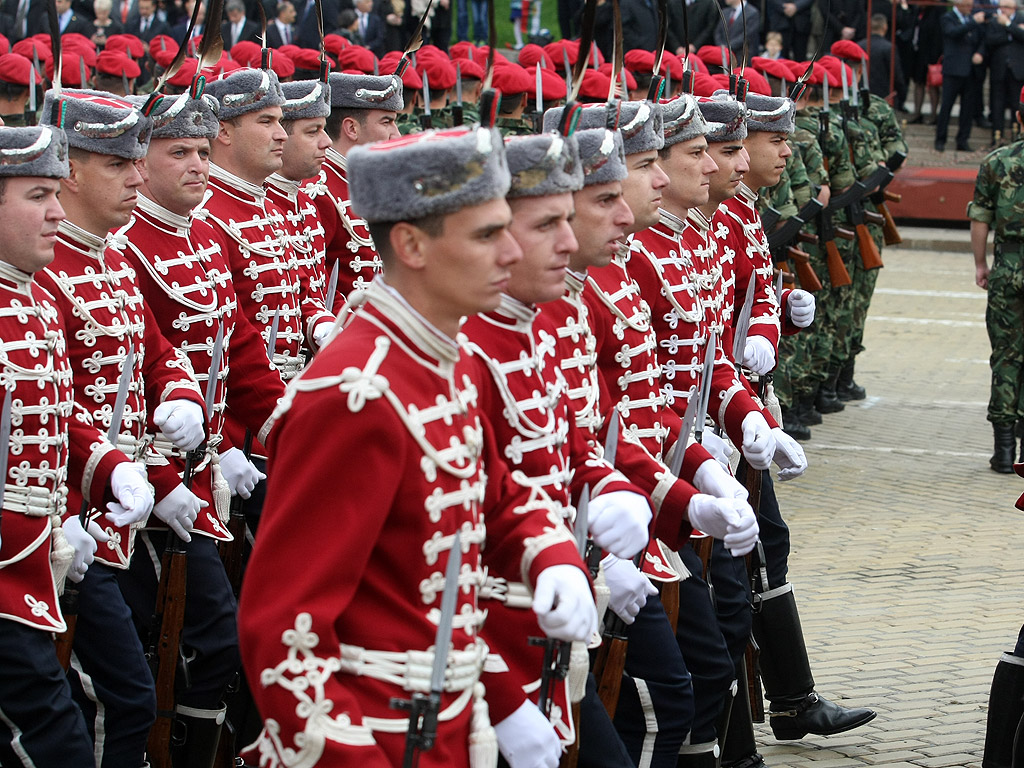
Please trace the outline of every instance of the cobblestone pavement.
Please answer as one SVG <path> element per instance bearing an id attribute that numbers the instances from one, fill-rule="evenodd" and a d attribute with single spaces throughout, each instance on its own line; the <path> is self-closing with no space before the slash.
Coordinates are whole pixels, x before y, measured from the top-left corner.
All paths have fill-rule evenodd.
<path id="1" fill-rule="evenodd" d="M 1012 649 L 1024 616 L 1021 603 L 1024 541 L 1024 517 L 1012 505 L 1024 488 L 1020 478 L 993 474 L 987 462 L 991 452 L 991 429 L 986 419 L 989 347 L 984 325 L 984 293 L 973 285 L 973 263 L 967 247 L 955 253 L 888 249 L 869 318 L 864 352 L 858 359 L 856 380 L 868 389 L 868 399 L 826 419 L 805 445 L 811 467 L 802 479 L 775 486 L 794 536 L 789 575 L 795 587 L 818 691 L 839 702 L 873 707 L 879 716 L 866 727 L 828 738 L 810 737 L 798 742 L 776 742 L 767 726 L 758 726 L 760 750 L 771 768 L 874 766 L 889 768 L 980 767 L 991 676 L 1001 651 Z"/>

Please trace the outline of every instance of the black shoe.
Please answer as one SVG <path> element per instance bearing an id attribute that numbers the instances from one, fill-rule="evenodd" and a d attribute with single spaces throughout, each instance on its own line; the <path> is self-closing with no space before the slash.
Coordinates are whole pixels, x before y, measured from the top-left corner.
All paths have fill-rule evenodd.
<path id="1" fill-rule="evenodd" d="M 805 441 L 811 439 L 811 430 L 800 420 L 798 412 L 794 408 L 790 408 L 783 411 L 783 431 L 798 441 Z"/>
<path id="2" fill-rule="evenodd" d="M 1015 424 L 997 424 L 993 423 L 994 441 L 994 453 L 990 461 L 990 466 L 993 471 L 1002 474 L 1014 474 L 1013 466 L 1016 449 Z"/>
<path id="3" fill-rule="evenodd" d="M 936 140 L 934 144 L 934 148 L 937 152 L 941 153 L 945 151 L 945 142 Z"/>
<path id="4" fill-rule="evenodd" d="M 814 408 L 814 396 L 808 395 L 799 398 L 796 405 L 798 417 L 801 422 L 808 426 L 820 425 L 822 422 L 822 414 Z"/>
<path id="5" fill-rule="evenodd" d="M 975 119 L 975 125 L 983 129 L 991 129 L 992 125 L 991 121 L 987 118 L 983 116 Z"/>
<path id="6" fill-rule="evenodd" d="M 828 377 L 819 387 L 814 403 L 816 409 L 823 415 L 840 412 L 845 409 L 844 403 L 838 399 L 836 390 L 839 373 L 838 368 L 830 369 Z"/>
<path id="7" fill-rule="evenodd" d="M 974 152 L 973 148 L 966 142 L 958 142 L 956 146 L 957 151 L 966 152 Z"/>
<path id="8" fill-rule="evenodd" d="M 841 369 L 838 377 L 836 390 L 838 398 L 843 401 L 862 400 L 866 399 L 866 390 L 854 381 L 854 371 L 855 361 L 852 359 L 845 363 Z"/>
<path id="9" fill-rule="evenodd" d="M 824 736 L 832 735 L 850 730 L 865 724 L 876 717 L 876 712 L 866 708 L 844 708 L 813 692 L 787 710 L 770 710 L 770 723 L 775 737 L 780 740 L 800 740 L 809 733 Z M 774 701 L 772 707 L 779 706 Z"/>
<path id="10" fill-rule="evenodd" d="M 763 758 L 759 753 L 754 754 L 736 761 L 722 763 L 722 768 L 768 768 Z"/>
<path id="11" fill-rule="evenodd" d="M 919 124 L 923 123 L 924 119 L 922 114 L 917 114 L 907 120 L 907 125 Z"/>

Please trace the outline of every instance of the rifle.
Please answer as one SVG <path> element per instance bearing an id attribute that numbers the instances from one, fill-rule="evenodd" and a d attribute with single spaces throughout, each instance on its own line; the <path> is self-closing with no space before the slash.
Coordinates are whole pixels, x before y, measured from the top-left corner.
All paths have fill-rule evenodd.
<path id="1" fill-rule="evenodd" d="M 886 203 L 890 201 L 897 203 L 901 202 L 902 196 L 896 193 L 889 192 L 888 190 L 882 190 L 871 197 L 872 202 L 875 206 L 878 213 L 883 219 L 883 236 L 885 245 L 893 245 L 902 243 L 902 238 L 897 228 L 893 217 Z"/>
<path id="2" fill-rule="evenodd" d="M 175 711 L 175 681 L 178 659 L 182 659 L 182 672 L 187 686 L 189 679 L 188 666 L 180 645 L 181 634 L 184 623 L 186 593 L 187 543 L 170 530 L 161 563 L 161 575 L 153 615 L 150 621 L 150 639 L 146 654 L 154 678 L 157 701 L 157 717 L 150 731 L 147 746 L 147 754 L 152 768 L 172 768 L 170 752 Z M 213 409 L 224 339 L 224 327 L 220 325 L 212 353 L 205 398 L 207 421 L 212 424 Z M 183 485 L 191 491 L 196 464 L 201 462 L 206 450 L 205 442 L 187 454 L 182 480 Z"/>
<path id="3" fill-rule="evenodd" d="M 863 183 L 857 181 L 847 192 L 857 190 L 858 194 L 847 206 L 851 223 L 854 225 L 863 268 L 867 270 L 883 267 L 880 254 L 867 227 L 865 213 L 863 206 L 863 197 L 873 190 L 869 183 L 879 172 L 893 174 L 886 166 L 879 166 L 878 171 L 872 173 Z M 851 162 L 855 168 L 853 147 L 849 140 L 849 130 L 848 125 L 851 109 L 847 96 L 846 65 L 841 65 L 843 96 L 841 104 L 841 122 L 842 130 L 847 139 Z M 856 93 L 856 83 L 853 83 L 854 93 Z"/>
<path id="4" fill-rule="evenodd" d="M 851 285 L 852 281 L 844 263 L 835 241 L 838 234 L 834 221 L 833 215 L 830 209 L 826 208 L 821 211 L 818 224 L 819 236 L 819 242 L 824 244 L 829 277 L 832 287 L 841 287 Z M 852 239 L 854 234 L 848 233 Z"/>

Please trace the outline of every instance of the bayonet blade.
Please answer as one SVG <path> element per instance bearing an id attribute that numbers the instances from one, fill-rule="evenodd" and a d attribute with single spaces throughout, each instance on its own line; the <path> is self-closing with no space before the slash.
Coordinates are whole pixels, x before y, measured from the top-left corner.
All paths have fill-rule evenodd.
<path id="1" fill-rule="evenodd" d="M 2 410 L 0 414 L 0 516 L 2 516 L 2 508 L 6 484 L 10 444 L 10 436 L 12 420 L 12 391 L 5 387 L 5 392 Z"/>
<path id="2" fill-rule="evenodd" d="M 604 446 L 604 458 L 607 463 L 614 467 L 616 457 L 619 434 L 619 425 L 620 417 L 617 408 L 612 407 L 609 417 L 610 420 L 606 434 L 606 438 Z"/>
<path id="3" fill-rule="evenodd" d="M 783 275 L 782 270 L 779 270 L 779 274 L 777 275 L 776 282 L 775 291 L 776 299 L 780 306 L 782 302 L 783 282 Z"/>
<path id="4" fill-rule="evenodd" d="M 461 533 L 455 532 L 445 572 L 445 582 L 441 600 L 440 615 L 434 645 L 434 658 L 431 673 L 431 692 L 439 694 L 443 691 L 449 650 L 453 629 L 453 622 L 459 589 L 458 580 L 462 562 Z"/>
<path id="5" fill-rule="evenodd" d="M 576 507 L 576 515 L 574 523 L 573 531 L 579 554 L 582 559 L 586 560 L 589 518 L 589 510 L 590 488 L 588 483 L 584 487 Z"/>
<path id="6" fill-rule="evenodd" d="M 694 429 L 698 442 L 701 441 L 710 398 L 712 378 L 717 352 L 717 332 L 712 332 L 708 341 L 702 373 L 699 404 L 695 416 Z"/>
<path id="7" fill-rule="evenodd" d="M 828 74 L 823 72 L 822 90 L 823 100 L 822 112 L 827 114 L 830 109 L 830 100 Z"/>
<path id="8" fill-rule="evenodd" d="M 340 260 L 335 262 L 330 275 L 327 288 L 326 303 L 326 310 L 333 313 L 333 308 L 335 300 L 339 275 Z"/>
<path id="9" fill-rule="evenodd" d="M 536 110 L 538 114 L 543 114 L 543 80 L 540 61 L 535 64 L 535 96 Z"/>
<path id="10" fill-rule="evenodd" d="M 700 388 L 694 385 L 690 390 L 688 396 L 688 402 L 681 425 L 678 443 L 681 444 L 684 450 L 691 431 L 694 429 L 696 417 L 699 408 L 700 396 Z M 677 443 L 676 453 L 673 456 L 671 469 L 673 474 L 678 477 L 682 464 L 682 457 L 679 452 Z"/>
<path id="11" fill-rule="evenodd" d="M 211 354 L 211 362 L 205 394 L 205 403 L 208 423 L 212 423 L 215 396 L 223 349 L 224 333 L 223 323 L 218 327 L 218 331 Z"/>
<path id="12" fill-rule="evenodd" d="M 462 80 L 461 71 L 461 65 L 456 61 L 456 104 L 459 108 L 463 106 Z"/>
<path id="13" fill-rule="evenodd" d="M 107 437 L 109 442 L 116 447 L 118 438 L 120 434 L 129 387 L 133 378 L 135 353 L 134 344 L 130 342 L 127 354 L 123 362 L 120 378 L 111 416 Z"/>
<path id="14" fill-rule="evenodd" d="M 741 363 L 749 329 L 753 305 L 756 282 L 755 277 L 752 273 L 749 281 L 740 314 L 734 326 L 733 355 L 733 361 L 737 366 Z"/>
<path id="15" fill-rule="evenodd" d="M 429 78 L 425 69 L 422 74 L 422 93 L 424 100 L 424 115 L 430 117 L 431 115 Z"/>
<path id="16" fill-rule="evenodd" d="M 276 344 L 279 330 L 280 320 L 280 306 L 275 311 L 268 337 L 267 348 L 268 359 L 272 360 L 276 348 Z"/>
<path id="17" fill-rule="evenodd" d="M 841 75 L 842 95 L 842 99 L 845 103 L 849 99 L 848 86 L 848 82 L 845 64 L 841 60 L 839 66 Z"/>

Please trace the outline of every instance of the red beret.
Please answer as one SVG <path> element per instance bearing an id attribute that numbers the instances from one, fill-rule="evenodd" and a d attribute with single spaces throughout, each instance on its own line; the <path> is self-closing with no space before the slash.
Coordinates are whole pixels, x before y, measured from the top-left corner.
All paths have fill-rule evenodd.
<path id="1" fill-rule="evenodd" d="M 815 65 L 810 72 L 806 83 L 810 85 L 820 85 L 823 80 L 823 67 Z M 795 82 L 802 77 L 810 62 L 790 62 L 791 66 L 791 72 L 793 76 L 792 81 Z"/>
<path id="2" fill-rule="evenodd" d="M 720 87 L 718 82 L 714 78 L 714 77 L 703 72 L 695 72 L 693 80 L 694 96 L 701 96 L 705 97 L 710 96 Z"/>
<path id="3" fill-rule="evenodd" d="M 320 66 L 320 57 L 319 52 L 313 49 L 300 49 L 289 57 L 293 63 L 296 69 L 319 72 Z"/>
<path id="4" fill-rule="evenodd" d="M 52 60 L 52 52 L 49 42 L 43 43 L 33 38 L 26 38 L 14 44 L 10 52 L 23 56 L 31 62 L 33 59 L 33 50 L 41 65 Z"/>
<path id="5" fill-rule="evenodd" d="M 564 79 L 557 71 L 541 68 L 542 86 L 542 94 L 544 101 L 560 101 L 565 99 L 567 95 L 567 87 Z"/>
<path id="6" fill-rule="evenodd" d="M 609 76 L 597 70 L 591 68 L 587 68 L 584 75 L 579 94 L 582 97 L 594 101 L 606 101 L 611 83 Z"/>
<path id="7" fill-rule="evenodd" d="M 343 50 L 351 45 L 351 41 L 340 35 L 331 33 L 324 36 L 324 45 L 325 51 L 336 56 Z"/>
<path id="8" fill-rule="evenodd" d="M 458 71 L 461 75 L 462 79 L 473 79 L 482 80 L 486 77 L 486 72 L 483 66 L 475 60 L 465 59 L 459 59 L 457 62 Z"/>
<path id="9" fill-rule="evenodd" d="M 212 73 L 207 78 L 211 80 L 220 79 L 232 72 L 244 68 L 236 62 L 230 59 L 225 52 L 216 63 L 210 67 L 204 68 L 204 73 L 208 72 Z"/>
<path id="10" fill-rule="evenodd" d="M 229 52 L 230 57 L 235 61 L 244 66 L 251 67 L 259 67 L 261 63 L 262 49 L 259 43 L 254 42 L 250 40 L 240 40 L 232 46 Z"/>
<path id="11" fill-rule="evenodd" d="M 820 67 L 828 74 L 830 87 L 837 88 L 841 88 L 842 76 L 840 68 L 845 69 L 847 82 L 854 84 L 856 83 L 852 68 L 834 56 L 822 56 L 816 63 L 816 69 Z"/>
<path id="12" fill-rule="evenodd" d="M 61 51 L 61 58 L 62 68 L 60 73 L 63 86 L 82 88 L 90 87 L 88 83 L 82 83 L 82 66 L 84 59 L 79 53 L 72 51 Z M 55 68 L 52 59 L 45 64 L 48 79 L 53 80 Z M 87 66 L 85 74 L 87 79 L 91 74 Z"/>
<path id="13" fill-rule="evenodd" d="M 146 48 L 143 42 L 136 36 L 129 34 L 116 34 L 107 38 L 104 50 L 109 51 L 119 51 L 124 53 L 135 59 L 142 59 L 146 54 Z"/>
<path id="14" fill-rule="evenodd" d="M 530 76 L 522 67 L 513 64 L 508 66 L 495 67 L 492 84 L 494 88 L 498 90 L 504 95 L 512 96 L 535 92 L 535 78 Z"/>
<path id="15" fill-rule="evenodd" d="M 431 56 L 439 56 L 448 59 L 448 55 L 437 46 L 429 43 L 422 45 L 416 53 L 417 59 L 422 55 Z"/>
<path id="16" fill-rule="evenodd" d="M 29 86 L 30 81 L 41 85 L 42 79 L 38 73 L 34 73 L 33 63 L 19 54 L 9 53 L 2 53 L 0 57 L 0 81 L 17 85 Z"/>
<path id="17" fill-rule="evenodd" d="M 655 56 L 652 51 L 641 49 L 633 49 L 625 52 L 623 62 L 626 69 L 633 72 L 650 73 L 653 71 Z"/>
<path id="18" fill-rule="evenodd" d="M 403 88 L 406 94 L 410 94 L 418 92 L 422 89 L 422 79 L 419 74 L 412 66 L 407 66 L 402 76 Z M 391 51 L 380 60 L 379 71 L 382 75 L 395 73 L 402 56 L 402 53 L 398 51 Z"/>
<path id="19" fill-rule="evenodd" d="M 866 60 L 868 57 L 866 51 L 854 42 L 849 40 L 839 40 L 832 44 L 830 51 L 832 55 L 845 60 L 856 61 Z"/>
<path id="20" fill-rule="evenodd" d="M 729 76 L 723 73 L 719 73 L 710 76 L 711 80 L 716 84 L 716 90 L 720 90 L 723 89 L 728 90 L 730 85 L 729 80 Z"/>
<path id="21" fill-rule="evenodd" d="M 195 76 L 198 62 L 195 58 L 186 58 L 183 62 L 181 67 L 175 75 L 167 80 L 166 84 L 179 87 L 185 87 L 190 86 Z M 162 52 L 160 56 L 166 56 L 168 52 Z M 171 63 L 168 60 L 167 64 Z M 167 65 L 160 65 L 165 67 Z"/>
<path id="22" fill-rule="evenodd" d="M 697 57 L 710 68 L 723 69 L 722 65 L 723 61 L 723 51 L 725 58 L 731 62 L 731 65 L 735 67 L 738 63 L 727 47 L 723 46 L 705 45 L 700 48 L 697 52 Z"/>
<path id="23" fill-rule="evenodd" d="M 292 77 L 295 74 L 296 66 L 292 59 L 286 54 L 275 51 L 271 55 L 271 68 L 278 76 L 279 80 Z"/>
<path id="24" fill-rule="evenodd" d="M 149 42 L 149 54 L 152 59 L 156 60 L 158 52 L 165 50 L 171 50 L 176 54 L 180 46 L 173 38 L 167 35 L 157 35 Z"/>
<path id="25" fill-rule="evenodd" d="M 139 77 L 141 73 L 140 67 L 133 59 L 123 52 L 115 50 L 104 50 L 97 58 L 96 68 L 98 73 L 116 77 L 123 75 L 130 79 Z"/>
<path id="26" fill-rule="evenodd" d="M 750 66 L 755 70 L 761 74 L 787 80 L 791 82 L 793 80 L 791 68 L 789 67 L 788 63 L 780 59 L 772 59 L 756 56 L 750 60 Z"/>
<path id="27" fill-rule="evenodd" d="M 294 56 L 297 51 L 302 49 L 300 47 L 294 44 L 285 44 L 276 49 L 276 50 L 285 52 L 286 54 L 294 59 Z"/>
<path id="28" fill-rule="evenodd" d="M 767 96 L 773 95 L 769 84 L 762 74 L 751 68 L 745 68 L 743 77 L 748 81 L 748 91 Z"/>
<path id="29" fill-rule="evenodd" d="M 479 62 L 486 62 L 486 54 L 481 55 L 480 50 L 469 41 L 459 41 L 449 47 L 449 56 L 453 61 L 457 59 L 467 59 Z"/>
<path id="30" fill-rule="evenodd" d="M 95 53 L 98 47 L 90 39 L 79 33 L 67 33 L 62 36 L 62 49 L 67 49 L 76 51 L 83 50 L 89 50 Z"/>
<path id="31" fill-rule="evenodd" d="M 638 85 L 635 77 L 629 70 L 624 68 L 628 90 L 634 90 L 638 88 Z M 608 76 L 610 81 L 613 67 L 612 62 L 607 62 L 600 66 L 598 71 Z"/>
<path id="32" fill-rule="evenodd" d="M 177 54 L 177 52 L 169 49 L 168 50 L 158 51 L 154 59 L 155 63 L 165 71 Z"/>
<path id="33" fill-rule="evenodd" d="M 0 54 L 9 53 L 11 48 L 10 41 L 4 35 L 0 35 Z"/>
<path id="34" fill-rule="evenodd" d="M 539 62 L 543 68 L 555 69 L 554 63 L 544 49 L 538 45 L 530 43 L 526 45 L 519 51 L 518 62 L 521 66 L 532 68 Z"/>
<path id="35" fill-rule="evenodd" d="M 424 56 L 417 53 L 417 71 L 422 77 L 425 73 L 428 79 L 432 93 L 442 91 L 454 87 L 456 80 L 456 73 L 455 68 L 451 61 L 445 57 L 428 54 Z M 495 67 L 495 82 L 497 78 L 498 68 Z"/>
<path id="36" fill-rule="evenodd" d="M 376 59 L 375 55 L 368 49 L 360 46 L 352 45 L 341 51 L 338 56 L 338 65 L 339 69 L 344 69 L 357 70 L 364 74 L 372 74 L 374 70 L 374 66 Z"/>
<path id="37" fill-rule="evenodd" d="M 579 48 L 579 40 L 560 40 L 544 46 L 544 50 L 558 71 L 564 71 L 565 67 L 565 55 L 563 55 L 563 48 L 567 53 L 570 67 L 574 65 L 577 59 Z"/>

